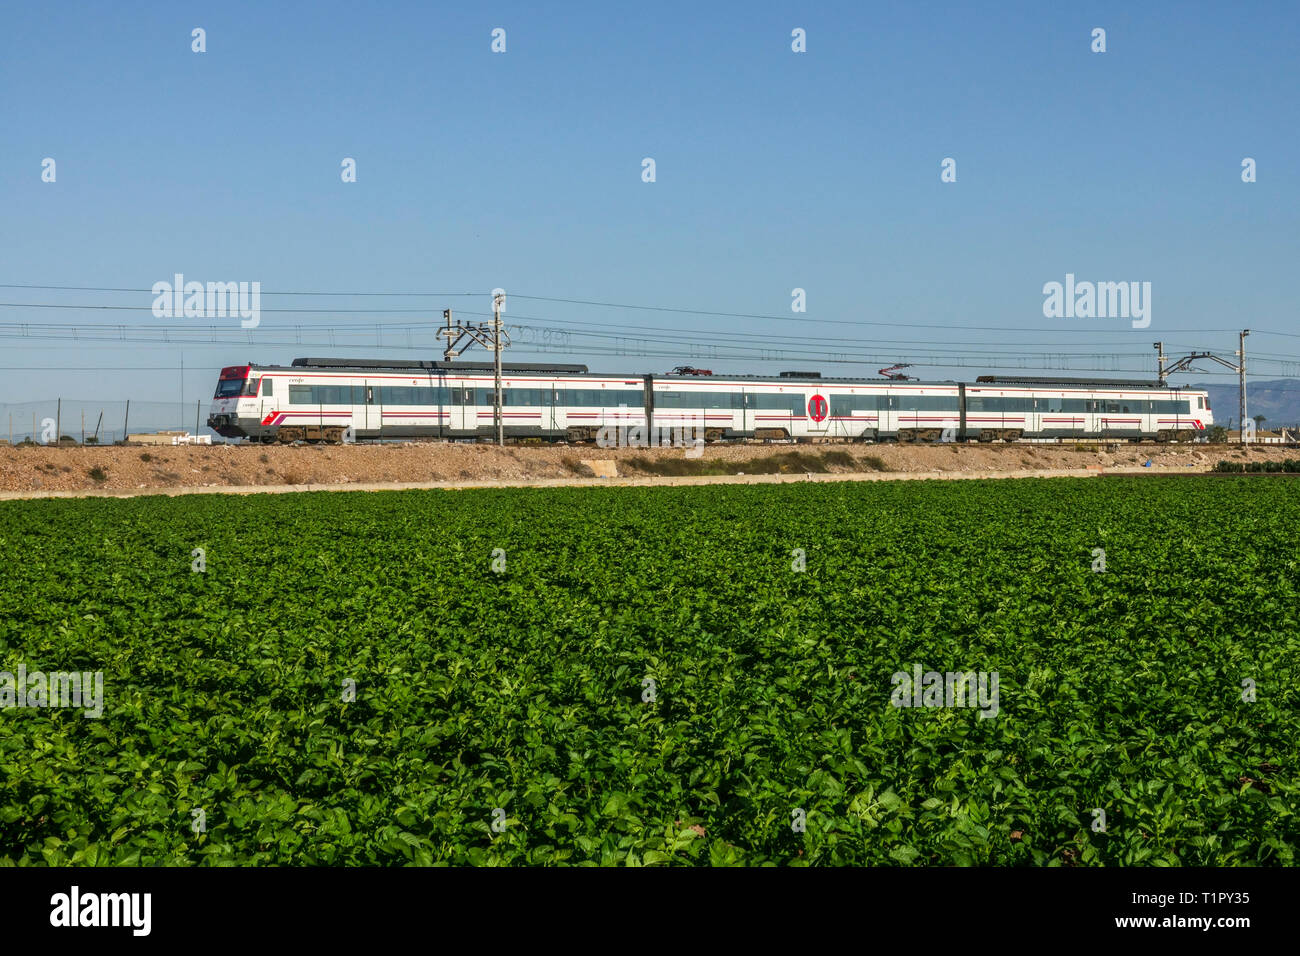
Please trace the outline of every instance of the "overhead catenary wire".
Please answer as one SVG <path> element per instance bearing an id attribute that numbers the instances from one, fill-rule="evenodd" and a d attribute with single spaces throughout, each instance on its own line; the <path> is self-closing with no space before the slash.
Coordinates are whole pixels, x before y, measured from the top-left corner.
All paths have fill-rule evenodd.
<path id="1" fill-rule="evenodd" d="M 861 320 L 825 319 L 805 314 L 779 315 L 625 303 L 509 292 L 507 298 L 605 308 L 717 317 L 808 323 L 920 328 L 939 330 L 1076 332 L 1086 334 L 1122 334 L 1130 330 L 1071 329 L 1056 326 L 1031 329 L 1015 326 L 980 326 L 918 323 L 902 320 Z M 482 296 L 490 298 L 491 293 L 462 292 L 314 291 L 275 291 L 261 290 L 259 295 L 315 297 L 412 297 L 441 298 Z M 94 291 L 154 295 L 152 289 L 120 287 L 71 286 L 0 283 L 0 288 L 63 291 Z M 261 311 L 330 314 L 366 313 L 371 314 L 398 314 L 428 311 L 424 309 L 269 309 Z M 0 307 L 133 310 L 148 310 L 150 306 L 73 305 L 58 303 L 0 303 Z M 1208 334 L 1236 333 L 1237 329 L 1204 329 L 1196 331 Z M 1256 334 L 1273 334 L 1300 337 L 1300 333 L 1290 333 L 1256 330 Z"/>
<path id="2" fill-rule="evenodd" d="M 1130 368 L 1131 359 L 1150 359 L 1146 350 L 1096 349 L 1100 337 L 1134 335 L 1129 328 L 995 326 L 919 323 L 885 319 L 821 319 L 807 315 L 779 315 L 651 305 L 514 292 L 510 298 L 571 306 L 752 320 L 967 333 L 998 332 L 1088 335 L 1094 348 L 1085 351 L 1078 345 L 1017 342 L 1019 348 L 946 339 L 940 344 L 919 339 L 816 336 L 825 349 L 810 349 L 808 340 L 753 330 L 713 330 L 584 320 L 557 316 L 519 316 L 507 327 L 533 333 L 547 340 L 519 342 L 520 350 L 539 354 L 607 356 L 742 363 L 803 362 L 852 365 L 904 361 L 923 365 L 1047 371 L 1073 369 L 1150 375 L 1150 360 Z M 142 323 L 134 326 L 81 323 L 0 323 L 0 338 L 96 342 L 103 347 L 131 344 L 158 347 L 199 347 L 336 348 L 426 352 L 438 346 L 415 339 L 421 332 L 442 326 L 430 317 L 430 322 L 338 322 L 285 326 L 270 320 L 257 331 L 230 327 Z M 490 296 L 485 292 L 313 291 L 266 290 L 260 295 L 288 297 L 450 298 Z M 258 310 L 271 315 L 335 316 L 344 315 L 430 315 L 431 308 L 360 308 L 270 308 Z M 152 305 L 85 304 L 57 302 L 0 302 L 0 308 L 19 309 L 152 312 Z M 111 286 L 8 283 L 2 289 L 154 295 L 153 289 Z M 1300 372 L 1297 357 L 1275 353 L 1257 362 Z M 1254 333 L 1300 338 L 1300 334 L 1258 329 Z M 1228 329 L 1196 329 L 1198 336 L 1236 331 Z M 329 342 L 305 341 L 304 336 L 328 336 Z M 266 336 L 293 334 L 292 343 Z M 1199 375 L 1227 374 L 1193 369 Z M 460 314 L 491 315 L 470 309 Z M 1200 345 L 1189 351 L 1212 351 Z"/>

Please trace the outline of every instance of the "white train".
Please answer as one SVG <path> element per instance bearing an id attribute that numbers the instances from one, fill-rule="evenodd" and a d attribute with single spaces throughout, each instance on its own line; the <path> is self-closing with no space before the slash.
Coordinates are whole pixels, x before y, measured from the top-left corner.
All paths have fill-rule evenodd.
<path id="1" fill-rule="evenodd" d="M 1023 438 L 1068 438 L 1193 440 L 1213 424 L 1208 393 L 1142 381 L 986 376 L 973 383 L 824 378 L 816 373 L 786 372 L 774 377 L 685 374 L 635 376 L 595 374 L 582 365 L 504 364 L 502 413 L 506 437 L 577 441 L 594 440 L 602 428 L 689 429 L 709 442 L 732 438 L 890 440 L 1015 440 Z M 290 366 L 238 366 L 222 369 L 207 425 L 222 436 L 263 441 L 335 441 L 376 439 L 489 437 L 494 435 L 494 378 L 491 363 L 300 358 Z"/>

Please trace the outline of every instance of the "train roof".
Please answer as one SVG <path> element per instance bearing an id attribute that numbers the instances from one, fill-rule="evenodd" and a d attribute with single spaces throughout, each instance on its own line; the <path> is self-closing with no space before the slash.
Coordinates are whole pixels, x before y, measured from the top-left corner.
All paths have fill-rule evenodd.
<path id="1" fill-rule="evenodd" d="M 770 375 L 744 374 L 653 374 L 654 380 L 704 385 L 712 381 L 748 381 L 786 384 L 799 383 L 838 385 L 889 385 L 897 388 L 914 387 L 957 387 L 960 383 L 955 380 L 892 379 L 884 377 L 825 377 L 816 372 L 783 372 Z M 415 370 L 429 371 L 491 373 L 495 366 L 489 361 L 481 362 L 303 357 L 294 359 L 291 366 L 248 364 L 252 367 L 288 371 L 312 369 L 327 369 L 401 372 Z M 1181 387 L 1153 380 L 1084 378 L 1059 376 L 981 375 L 973 384 L 978 386 L 1043 387 L 1137 390 L 1181 390 Z M 643 377 L 642 373 L 592 373 L 586 365 L 559 363 L 502 363 L 502 373 L 547 373 L 608 378 Z"/>
<path id="2" fill-rule="evenodd" d="M 421 360 L 349 359 L 306 357 L 293 360 L 292 367 L 305 368 L 334 368 L 380 370 L 408 370 L 413 369 L 442 370 L 493 371 L 495 367 L 493 362 L 460 362 Z M 589 368 L 585 365 L 546 363 L 503 363 L 501 371 L 587 373 Z"/>
<path id="3" fill-rule="evenodd" d="M 1035 385 L 1095 386 L 1117 388 L 1154 388 L 1159 389 L 1175 387 L 1152 380 L 1100 379 L 1053 376 L 1006 376 L 986 375 L 977 377 L 976 382 L 980 384 Z"/>

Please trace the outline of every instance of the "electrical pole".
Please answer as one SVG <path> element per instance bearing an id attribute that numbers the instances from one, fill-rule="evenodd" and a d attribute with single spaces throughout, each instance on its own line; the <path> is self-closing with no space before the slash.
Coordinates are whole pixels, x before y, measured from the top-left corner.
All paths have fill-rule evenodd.
<path id="1" fill-rule="evenodd" d="M 498 444 L 504 445 L 502 399 L 502 350 L 511 345 L 510 333 L 502 323 L 500 312 L 504 306 L 505 292 L 493 292 L 493 322 L 465 325 L 453 323 L 450 309 L 444 310 L 445 327 L 438 330 L 438 336 L 447 338 L 447 345 L 444 351 L 444 360 L 450 364 L 453 358 L 475 343 L 494 353 L 494 413 L 493 422 Z"/>
<path id="2" fill-rule="evenodd" d="M 504 446 L 503 430 L 501 336 L 501 317 L 500 313 L 504 293 L 494 293 L 493 300 L 494 319 L 493 330 L 494 370 L 495 382 L 494 415 L 498 446 Z"/>
<path id="3" fill-rule="evenodd" d="M 460 353 L 454 349 L 455 340 L 458 336 L 458 331 L 453 325 L 451 309 L 444 309 L 444 319 L 446 323 L 446 330 L 440 330 L 439 335 L 447 337 L 447 345 L 444 351 L 444 360 L 450 362 Z"/>
<path id="4" fill-rule="evenodd" d="M 1153 344 L 1158 354 L 1158 379 L 1159 383 L 1162 387 L 1166 384 L 1167 376 L 1165 369 L 1165 357 L 1163 349 L 1163 342 L 1157 342 Z"/>
<path id="5" fill-rule="evenodd" d="M 1246 444 L 1247 401 L 1245 337 L 1250 334 L 1250 329 L 1244 329 L 1239 334 L 1239 350 L 1235 353 L 1238 360 L 1236 364 L 1211 352 L 1194 352 L 1177 359 L 1166 367 L 1162 343 L 1154 343 L 1159 353 L 1160 373 L 1160 384 L 1164 385 L 1169 375 L 1190 370 L 1194 362 L 1201 359 L 1209 359 L 1225 367 L 1239 375 L 1239 384 L 1240 442 Z M 1231 418 L 1228 424 L 1229 431 L 1231 427 Z"/>
<path id="6" fill-rule="evenodd" d="M 1239 349 L 1238 353 L 1240 424 L 1240 436 L 1242 444 L 1246 444 L 1247 397 L 1246 380 L 1246 360 L 1245 339 L 1250 333 L 1249 328 L 1239 332 Z"/>

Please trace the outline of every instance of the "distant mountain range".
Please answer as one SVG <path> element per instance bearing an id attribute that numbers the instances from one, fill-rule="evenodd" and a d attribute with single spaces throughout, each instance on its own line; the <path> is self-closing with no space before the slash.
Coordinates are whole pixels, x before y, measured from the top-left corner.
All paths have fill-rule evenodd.
<path id="1" fill-rule="evenodd" d="M 1249 381 L 1247 391 L 1248 404 L 1247 415 L 1252 418 L 1258 415 L 1266 417 L 1262 427 L 1268 429 L 1300 423 L 1300 380 L 1281 379 L 1269 381 Z M 1215 423 L 1227 426 L 1231 420 L 1233 429 L 1238 427 L 1239 397 L 1238 386 L 1235 381 L 1230 384 L 1198 384 L 1189 387 L 1208 391 Z"/>

